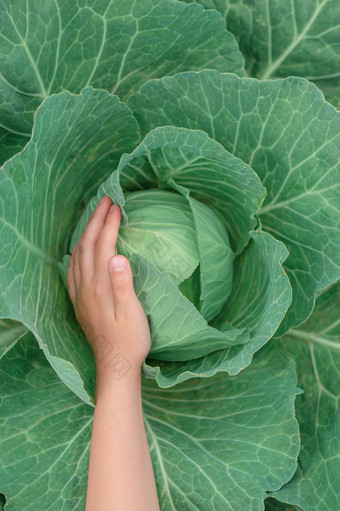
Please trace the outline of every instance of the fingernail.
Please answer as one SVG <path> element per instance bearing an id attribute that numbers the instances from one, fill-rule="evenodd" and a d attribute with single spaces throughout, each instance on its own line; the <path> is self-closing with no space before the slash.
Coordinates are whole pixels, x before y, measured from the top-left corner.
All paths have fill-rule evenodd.
<path id="1" fill-rule="evenodd" d="M 124 257 L 120 256 L 114 256 L 116 257 L 111 258 L 109 262 L 110 269 L 115 272 L 118 271 L 124 271 L 126 268 L 126 261 Z"/>
<path id="2" fill-rule="evenodd" d="M 108 196 L 104 196 L 100 199 L 99 204 L 105 203 L 104 202 L 106 201 L 107 197 Z"/>
<path id="3" fill-rule="evenodd" d="M 115 204 L 113 204 L 110 208 L 110 213 L 114 213 L 116 210 L 118 206 Z"/>

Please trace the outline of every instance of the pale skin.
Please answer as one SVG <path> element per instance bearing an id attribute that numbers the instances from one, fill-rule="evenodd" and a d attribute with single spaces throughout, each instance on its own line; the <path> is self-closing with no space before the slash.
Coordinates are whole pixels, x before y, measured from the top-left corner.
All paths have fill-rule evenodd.
<path id="1" fill-rule="evenodd" d="M 91 445 L 86 506 L 87 511 L 159 511 L 159 506 L 153 470 L 143 421 L 141 391 L 141 367 L 150 349 L 151 343 L 149 326 L 143 309 L 135 293 L 129 261 L 124 256 L 116 255 L 116 243 L 121 217 L 120 207 L 112 204 L 110 197 L 103 197 L 90 219 L 78 244 L 74 247 L 70 261 L 67 277 L 69 292 L 76 316 L 93 349 L 96 365 L 96 384 L 95 407 Z"/>

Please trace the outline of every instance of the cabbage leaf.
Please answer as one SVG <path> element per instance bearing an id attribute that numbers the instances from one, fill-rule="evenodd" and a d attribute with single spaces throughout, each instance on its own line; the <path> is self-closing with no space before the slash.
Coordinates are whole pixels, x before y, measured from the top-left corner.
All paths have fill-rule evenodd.
<path id="1" fill-rule="evenodd" d="M 207 380 L 197 379 L 172 389 L 162 390 L 152 381 L 143 381 L 143 403 L 145 423 L 162 511 L 186 509 L 250 509 L 261 511 L 267 490 L 278 489 L 295 471 L 299 443 L 297 422 L 294 416 L 294 400 L 297 393 L 294 363 L 285 355 L 278 355 L 269 349 L 238 377 L 227 377 L 222 374 Z M 59 511 L 84 509 L 85 502 L 93 408 L 84 403 L 60 381 L 30 334 L 31 338 L 17 343 L 0 362 L 1 427 L 0 490 L 6 494 L 9 511 L 48 509 Z"/>

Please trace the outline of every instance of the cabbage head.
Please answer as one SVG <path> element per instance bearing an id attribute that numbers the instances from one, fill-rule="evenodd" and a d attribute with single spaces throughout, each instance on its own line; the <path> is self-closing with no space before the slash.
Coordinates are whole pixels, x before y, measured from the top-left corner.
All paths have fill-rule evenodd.
<path id="1" fill-rule="evenodd" d="M 152 336 L 151 360 L 193 363 L 196 359 L 204 360 L 204 371 L 226 369 L 236 373 L 235 365 L 249 363 L 253 353 L 275 333 L 290 304 L 291 296 L 289 281 L 282 267 L 287 251 L 284 245 L 260 229 L 255 215 L 264 198 L 265 190 L 254 171 L 201 131 L 172 127 L 160 127 L 151 131 L 131 154 L 123 156 L 116 170 L 100 186 L 96 195 L 88 204 L 76 228 L 71 241 L 70 250 L 80 237 L 89 217 L 102 195 L 109 195 L 125 212 L 117 246 L 118 252 L 128 256 L 132 265 L 136 291 L 149 318 Z M 222 362 L 215 366 L 214 357 L 224 349 Z M 66 255 L 64 271 L 69 260 Z M 152 369 L 145 366 L 146 374 Z M 183 366 L 178 366 L 177 370 L 183 371 Z"/>

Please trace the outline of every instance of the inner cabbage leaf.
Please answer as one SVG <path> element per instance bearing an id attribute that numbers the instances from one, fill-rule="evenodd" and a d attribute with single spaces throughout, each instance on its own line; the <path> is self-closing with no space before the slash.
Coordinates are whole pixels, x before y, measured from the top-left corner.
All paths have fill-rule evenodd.
<path id="1" fill-rule="evenodd" d="M 149 189 L 144 191 L 138 191 L 126 194 L 124 208 L 128 218 L 127 226 L 121 227 L 117 244 L 117 251 L 129 257 L 135 253 L 140 254 L 151 262 L 161 271 L 167 272 L 186 297 L 193 302 L 208 321 L 220 312 L 231 291 L 232 285 L 234 255 L 230 247 L 227 230 L 220 219 L 209 206 L 192 198 L 188 199 L 173 191 Z"/>

